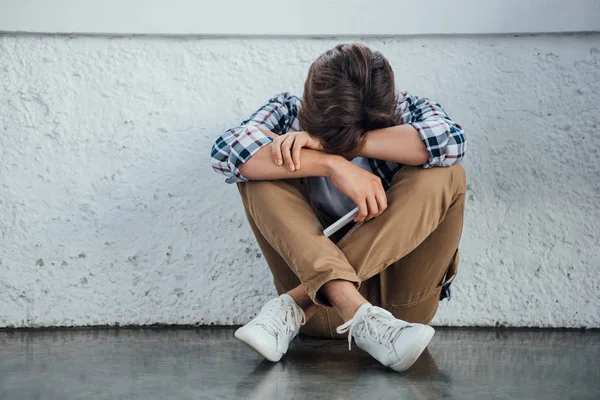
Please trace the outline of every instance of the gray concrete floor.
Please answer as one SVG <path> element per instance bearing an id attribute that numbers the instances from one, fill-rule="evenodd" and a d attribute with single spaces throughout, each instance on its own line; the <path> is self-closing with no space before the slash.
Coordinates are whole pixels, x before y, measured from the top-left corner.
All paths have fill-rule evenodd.
<path id="1" fill-rule="evenodd" d="M 356 347 L 348 351 L 347 342 L 322 340 L 299 337 L 281 363 L 274 364 L 264 361 L 254 352 L 233 338 L 233 328 L 200 328 L 196 329 L 124 329 L 0 331 L 0 399 L 228 399 L 477 399 L 600 399 L 600 331 L 542 331 L 439 329 L 428 350 L 408 372 L 401 374 L 385 369 Z"/>

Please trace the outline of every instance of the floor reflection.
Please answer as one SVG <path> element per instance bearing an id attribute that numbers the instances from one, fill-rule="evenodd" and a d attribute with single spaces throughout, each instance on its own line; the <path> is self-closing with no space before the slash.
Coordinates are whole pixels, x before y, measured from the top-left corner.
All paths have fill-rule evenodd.
<path id="1" fill-rule="evenodd" d="M 399 374 L 385 368 L 355 346 L 349 352 L 345 341 L 333 341 L 299 337 L 282 361 L 273 365 L 233 338 L 233 329 L 208 328 L 204 329 L 108 329 L 86 330 L 20 331 L 0 331 L 0 399 L 113 399 L 117 398 L 138 399 L 201 399 L 224 398 L 259 399 L 362 399 L 482 399 L 600 399 L 600 331 L 590 331 L 439 329 L 429 348 L 409 371 Z"/>
<path id="2" fill-rule="evenodd" d="M 236 387 L 236 396 L 253 400 L 266 399 L 295 399 L 318 398 L 342 399 L 350 398 L 438 399 L 447 398 L 451 393 L 446 390 L 450 384 L 450 377 L 441 375 L 430 352 L 426 351 L 411 370 L 401 375 L 374 364 L 362 357 L 339 357 L 341 359 L 317 356 L 309 347 L 300 354 L 296 351 L 279 363 L 260 362 L 252 372 L 240 380 Z M 365 368 L 365 364 L 369 364 L 370 368 Z"/>

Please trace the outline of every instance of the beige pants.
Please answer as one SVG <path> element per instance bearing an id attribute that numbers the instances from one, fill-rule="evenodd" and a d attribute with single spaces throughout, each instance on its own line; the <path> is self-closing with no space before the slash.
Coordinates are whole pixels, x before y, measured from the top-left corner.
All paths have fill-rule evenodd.
<path id="1" fill-rule="evenodd" d="M 411 322 L 428 323 L 437 311 L 440 293 L 445 282 L 454 277 L 458 263 L 458 246 L 462 230 L 466 181 L 464 169 L 460 164 L 451 167 L 426 169 L 415 167 L 403 167 L 394 177 L 392 187 L 387 191 L 388 207 L 384 213 L 370 221 L 357 224 L 331 240 L 322 234 L 323 227 L 332 222 L 315 210 L 309 202 L 304 179 L 248 182 L 237 184 L 252 229 L 272 273 L 277 291 L 282 294 L 302 283 L 315 303 L 324 307 L 300 330 L 314 336 L 333 338 L 342 337 L 335 333 L 335 327 L 344 323 L 318 290 L 327 282 L 336 278 L 355 282 L 361 294 L 371 303 L 387 309 L 398 318 Z"/>

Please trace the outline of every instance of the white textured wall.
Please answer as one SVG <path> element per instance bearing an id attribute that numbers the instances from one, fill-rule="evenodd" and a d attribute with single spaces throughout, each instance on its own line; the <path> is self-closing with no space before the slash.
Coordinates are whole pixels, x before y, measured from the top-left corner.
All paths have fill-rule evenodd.
<path id="1" fill-rule="evenodd" d="M 272 94 L 286 89 L 300 94 L 306 69 L 316 55 L 336 44 L 338 40 L 278 39 L 217 39 L 79 38 L 24 36 L 0 36 L 0 326 L 38 326 L 120 324 L 238 324 L 247 321 L 274 292 L 268 271 L 250 232 L 234 186 L 229 186 L 209 168 L 209 147 L 219 132 L 243 119 Z M 581 327 L 600 327 L 600 162 L 600 35 L 570 36 L 426 38 L 368 40 L 364 43 L 383 52 L 394 65 L 399 87 L 438 99 L 466 129 L 469 143 L 467 162 L 469 185 L 462 263 L 450 303 L 444 303 L 436 319 L 437 324 Z"/>

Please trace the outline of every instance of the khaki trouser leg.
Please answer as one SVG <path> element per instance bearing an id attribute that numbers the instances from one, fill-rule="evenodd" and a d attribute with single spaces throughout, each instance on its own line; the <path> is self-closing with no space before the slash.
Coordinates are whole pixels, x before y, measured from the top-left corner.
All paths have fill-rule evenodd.
<path id="1" fill-rule="evenodd" d="M 335 245 L 321 234 L 322 227 L 314 211 L 298 187 L 298 182 L 283 181 L 253 182 L 238 185 L 253 230 L 274 276 L 278 292 L 288 291 L 302 281 L 313 299 L 325 300 L 318 296 L 319 288 L 330 279 L 347 279 L 354 282 L 362 282 L 359 290 L 371 303 L 389 309 L 396 317 L 413 322 L 429 322 L 437 309 L 442 280 L 446 273 L 454 274 L 458 261 L 457 250 L 462 228 L 465 186 L 464 168 L 458 165 L 453 167 L 429 169 L 405 167 L 395 175 L 392 188 L 388 192 L 388 209 L 379 217 L 366 223 L 358 224 Z M 343 322 L 331 308 L 325 307 L 315 315 L 303 329 L 306 333 L 326 337 L 337 337 L 334 328 Z"/>
<path id="2" fill-rule="evenodd" d="M 239 183 L 238 186 L 247 215 L 251 221 L 255 233 L 260 233 L 259 245 L 268 252 L 275 251 L 303 284 L 312 300 L 318 305 L 330 305 L 318 292 L 322 285 L 331 280 L 340 279 L 351 281 L 358 285 L 359 279 L 343 253 L 334 243 L 322 234 L 322 225 L 315 212 L 300 189 L 298 180 L 276 180 L 272 181 L 258 181 Z M 284 284 L 289 282 L 288 272 L 281 275 L 286 278 L 280 278 L 278 271 L 276 280 L 285 280 Z M 272 271 L 281 269 L 279 264 L 270 265 Z M 264 255 L 269 260 L 277 257 L 270 255 Z M 293 287 L 282 286 L 288 290 Z"/>
<path id="3" fill-rule="evenodd" d="M 273 247 L 264 238 L 251 218 L 249 216 L 248 220 L 261 250 L 266 260 L 274 279 L 274 284 L 278 294 L 286 293 L 301 284 L 299 279 L 285 261 Z M 309 335 L 318 337 L 331 338 L 338 337 L 334 330 L 338 325 L 339 317 L 334 309 L 330 307 L 323 307 L 316 313 L 312 317 L 301 329 L 302 332 Z"/>
<path id="4" fill-rule="evenodd" d="M 362 283 L 360 289 L 363 296 L 372 303 L 387 309 L 398 318 L 411 322 L 429 323 L 437 310 L 444 277 L 449 278 L 455 274 L 459 259 L 457 250 L 463 226 L 464 194 L 466 190 L 466 177 L 462 164 L 446 168 L 425 169 L 414 167 L 404 167 L 394 177 L 392 187 L 387 191 L 388 207 L 380 217 L 363 224 L 359 224 L 346 235 L 338 244 L 356 271 Z M 341 319 L 332 319 L 333 324 L 342 323 Z"/>

